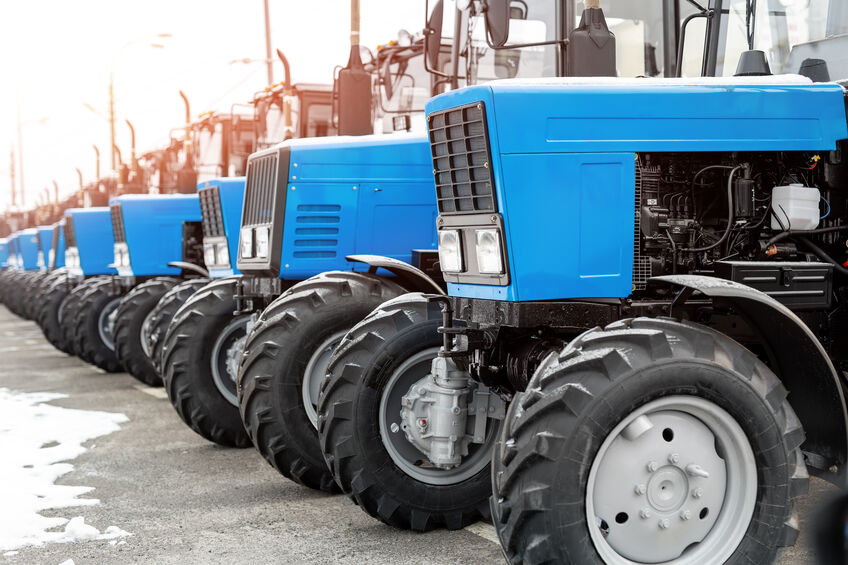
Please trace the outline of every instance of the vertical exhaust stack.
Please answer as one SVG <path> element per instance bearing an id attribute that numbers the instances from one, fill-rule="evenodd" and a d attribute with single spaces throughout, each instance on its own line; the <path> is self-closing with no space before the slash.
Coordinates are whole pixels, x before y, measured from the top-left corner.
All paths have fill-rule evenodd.
<path id="1" fill-rule="evenodd" d="M 571 32 L 567 49 L 567 58 L 568 76 L 586 77 L 595 76 L 617 76 L 616 60 L 615 37 L 608 27 L 599 0 L 585 0 L 585 7 L 579 25 Z"/>
<path id="2" fill-rule="evenodd" d="M 359 0 L 351 0 L 351 50 L 348 65 L 339 72 L 338 81 L 339 104 L 338 121 L 338 135 L 365 135 L 373 133 L 373 124 L 371 120 L 371 75 L 365 70 L 361 59 L 359 42 L 360 33 Z"/>

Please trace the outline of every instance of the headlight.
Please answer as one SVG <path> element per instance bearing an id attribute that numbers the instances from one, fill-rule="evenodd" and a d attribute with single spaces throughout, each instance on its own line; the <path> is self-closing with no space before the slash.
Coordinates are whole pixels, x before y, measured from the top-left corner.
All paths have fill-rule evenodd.
<path id="1" fill-rule="evenodd" d="M 229 252 L 227 242 L 215 244 L 216 260 L 216 264 L 222 266 L 230 264 Z"/>
<path id="2" fill-rule="evenodd" d="M 441 270 L 445 272 L 458 272 L 462 271 L 462 253 L 459 230 L 440 230 L 438 233 L 438 247 Z"/>
<path id="3" fill-rule="evenodd" d="M 41 268 L 45 267 L 43 251 L 39 250 L 38 255 L 37 262 L 37 266 Z"/>
<path id="4" fill-rule="evenodd" d="M 253 229 L 248 227 L 241 229 L 241 257 L 245 258 L 249 258 L 253 257 Z"/>
<path id="5" fill-rule="evenodd" d="M 503 274 L 503 263 L 501 253 L 500 235 L 498 229 L 482 229 L 476 231 L 476 253 L 478 268 L 480 273 L 491 274 Z"/>
<path id="6" fill-rule="evenodd" d="M 215 248 L 213 244 L 204 244 L 204 262 L 206 265 L 208 267 L 216 264 L 216 259 Z"/>
<path id="7" fill-rule="evenodd" d="M 260 227 L 255 229 L 256 247 L 256 256 L 260 258 L 267 258 L 269 254 L 270 227 Z"/>

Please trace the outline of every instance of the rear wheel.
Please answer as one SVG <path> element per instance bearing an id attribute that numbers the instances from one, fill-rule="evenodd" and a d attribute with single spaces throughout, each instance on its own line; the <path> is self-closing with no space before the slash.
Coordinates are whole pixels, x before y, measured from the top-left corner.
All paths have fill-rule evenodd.
<path id="1" fill-rule="evenodd" d="M 209 283 L 209 279 L 202 278 L 183 281 L 166 292 L 158 302 L 151 312 L 149 319 L 149 358 L 156 370 L 161 385 L 162 366 L 161 361 L 163 344 L 168 327 L 178 309 L 196 292 Z"/>
<path id="2" fill-rule="evenodd" d="M 163 295 L 178 283 L 177 279 L 166 277 L 159 277 L 145 282 L 135 287 L 122 299 L 116 312 L 114 331 L 115 350 L 118 361 L 128 373 L 140 381 L 150 386 L 162 386 L 162 379 L 150 360 L 151 346 L 151 319 L 154 308 Z"/>
<path id="3" fill-rule="evenodd" d="M 121 367 L 115 352 L 114 329 L 118 306 L 128 290 L 114 281 L 112 277 L 105 277 L 86 285 L 87 289 L 78 302 L 73 322 L 74 326 L 74 348 L 81 359 L 98 367 L 107 372 L 119 372 Z"/>
<path id="4" fill-rule="evenodd" d="M 666 319 L 627 320 L 584 333 L 558 354 L 547 356 L 524 392 L 517 395 L 508 412 L 507 422 L 493 459 L 493 512 L 496 528 L 509 562 L 533 562 L 631 564 L 771 563 L 779 547 L 793 543 L 797 534 L 792 502 L 808 488 L 808 478 L 800 447 L 805 435 L 777 377 L 749 351 L 727 337 L 703 326 Z"/>
<path id="5" fill-rule="evenodd" d="M 419 399 L 428 404 L 424 391 L 442 340 L 436 330 L 442 322 L 440 308 L 420 294 L 408 294 L 385 303 L 349 332 L 331 360 L 318 404 L 320 444 L 326 461 L 342 490 L 370 515 L 394 527 L 423 531 L 439 528 L 457 529 L 489 516 L 488 500 L 491 493 L 489 465 L 503 412 L 488 411 L 496 402 L 469 413 L 467 423 L 477 436 L 457 466 L 450 467 L 433 465 L 425 454 L 407 439 L 409 423 L 402 413 Z M 423 432 L 439 427 L 423 414 L 416 418 Z M 472 405 L 471 399 L 482 387 L 470 391 L 457 405 Z"/>
<path id="6" fill-rule="evenodd" d="M 247 447 L 250 441 L 239 416 L 236 393 L 236 379 L 238 371 L 238 360 L 242 352 L 250 315 L 235 316 L 235 279 L 229 278 L 211 282 L 197 292 L 176 312 L 165 337 L 162 358 L 163 378 L 168 397 L 179 415 L 190 428 L 208 440 L 224 446 Z"/>
<path id="7" fill-rule="evenodd" d="M 59 350 L 69 354 L 73 354 L 73 350 L 70 344 L 65 341 L 62 329 L 60 315 L 61 309 L 72 290 L 72 283 L 66 278 L 57 278 L 43 291 L 38 317 L 38 322 L 47 340 Z"/>
<path id="8" fill-rule="evenodd" d="M 57 317 L 62 333 L 62 339 L 69 354 L 79 356 L 79 352 L 76 345 L 75 336 L 76 322 L 82 298 L 87 293 L 91 286 L 105 280 L 110 280 L 110 276 L 97 276 L 85 280 L 72 289 L 60 305 Z"/>
<path id="9" fill-rule="evenodd" d="M 29 320 L 38 321 L 38 308 L 41 303 L 41 295 L 44 285 L 49 283 L 52 280 L 51 275 L 53 274 L 46 271 L 34 271 L 28 282 L 28 286 L 25 291 L 25 300 L 23 306 L 25 317 Z"/>
<path id="10" fill-rule="evenodd" d="M 331 492 L 337 488 L 321 454 L 316 430 L 317 422 L 316 408 L 320 386 L 332 353 L 347 331 L 385 300 L 404 292 L 402 288 L 393 282 L 374 275 L 349 272 L 329 272 L 311 278 L 292 287 L 265 309 L 249 336 L 241 362 L 239 377 L 239 405 L 242 418 L 253 443 L 271 465 L 286 477 L 308 487 Z"/>

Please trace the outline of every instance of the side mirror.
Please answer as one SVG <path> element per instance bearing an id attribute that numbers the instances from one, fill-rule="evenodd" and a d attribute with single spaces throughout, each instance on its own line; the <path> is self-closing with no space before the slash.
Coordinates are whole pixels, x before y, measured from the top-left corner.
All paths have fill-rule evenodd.
<path id="1" fill-rule="evenodd" d="M 509 26 L 511 13 L 510 4 L 510 0 L 488 0 L 485 15 L 485 19 L 489 38 L 492 47 L 503 47 L 507 42 L 509 35 Z"/>
<path id="2" fill-rule="evenodd" d="M 428 63 L 431 68 L 438 68 L 438 58 L 440 51 L 441 45 L 444 5 L 443 0 L 438 0 L 434 5 L 433 10 L 427 23 L 427 27 L 424 38 L 425 44 L 424 48 Z"/>

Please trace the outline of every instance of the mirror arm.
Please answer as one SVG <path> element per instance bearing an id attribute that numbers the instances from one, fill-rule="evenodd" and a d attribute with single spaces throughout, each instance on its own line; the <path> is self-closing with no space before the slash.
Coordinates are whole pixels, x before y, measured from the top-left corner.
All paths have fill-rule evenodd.
<path id="1" fill-rule="evenodd" d="M 425 35 L 423 61 L 424 59 L 424 67 L 425 71 L 433 75 L 447 79 L 451 78 L 449 74 L 430 67 L 427 46 L 427 42 L 432 40 L 432 37 L 436 31 L 430 27 L 430 23 L 428 18 L 429 14 L 429 0 L 425 0 L 425 26 L 423 31 Z M 441 37 L 437 38 L 437 39 L 441 45 Z"/>
<path id="2" fill-rule="evenodd" d="M 689 0 L 689 2 L 701 9 L 701 12 L 689 15 L 684 20 L 681 25 L 681 30 L 678 45 L 675 75 L 678 78 L 682 77 L 682 71 L 683 55 L 685 43 L 687 26 L 694 18 L 710 18 L 713 13 L 709 10 L 703 9 L 693 0 Z"/>
<path id="3" fill-rule="evenodd" d="M 518 49 L 530 47 L 554 45 L 568 45 L 569 41 L 567 38 L 540 42 L 517 44 L 509 44 L 502 46 L 497 46 L 493 45 L 487 30 L 486 38 L 487 46 L 493 50 L 505 50 Z"/>

